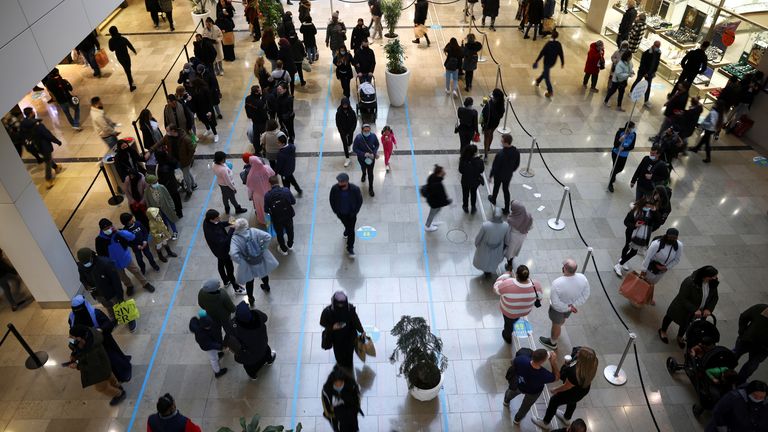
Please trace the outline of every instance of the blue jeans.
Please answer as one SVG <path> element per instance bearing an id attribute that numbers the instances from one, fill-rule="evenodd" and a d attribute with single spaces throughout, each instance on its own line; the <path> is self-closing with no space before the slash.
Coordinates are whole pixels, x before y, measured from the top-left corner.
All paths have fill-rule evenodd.
<path id="1" fill-rule="evenodd" d="M 80 127 L 80 108 L 79 104 L 73 104 L 67 100 L 67 102 L 57 101 L 58 104 L 71 126 L 76 127 Z M 74 118 L 70 112 L 70 108 L 72 108 L 74 112 Z"/>
<path id="2" fill-rule="evenodd" d="M 169 226 L 173 234 L 174 233 L 178 233 L 177 228 L 174 222 L 173 222 L 161 211 L 160 213 L 163 220 L 165 224 Z"/>
<path id="3" fill-rule="evenodd" d="M 112 135 L 105 137 L 101 137 L 102 139 L 108 147 L 110 149 L 117 145 L 118 140 L 117 136 L 113 135 Z"/>
<path id="4" fill-rule="evenodd" d="M 314 47 L 307 46 L 306 49 L 307 58 L 310 63 L 312 63 L 318 59 L 318 55 L 317 46 L 312 46 Z"/>
<path id="5" fill-rule="evenodd" d="M 454 90 L 458 90 L 458 70 L 449 71 L 451 70 L 445 70 L 445 87 L 447 91 Z M 453 80 L 453 86 L 451 89 L 451 80 Z"/>
<path id="6" fill-rule="evenodd" d="M 546 84 L 547 90 L 550 94 L 553 93 L 553 89 L 550 78 L 550 70 L 551 68 L 545 65 L 543 65 L 542 72 L 540 76 L 536 79 L 536 83 L 537 85 L 543 80 L 544 80 Z"/>
<path id="7" fill-rule="evenodd" d="M 95 56 L 95 52 L 96 51 L 92 50 L 89 52 L 82 52 L 81 54 L 83 55 L 87 62 L 93 70 L 93 75 L 96 76 L 101 76 L 101 72 L 97 62 L 96 61 Z"/>

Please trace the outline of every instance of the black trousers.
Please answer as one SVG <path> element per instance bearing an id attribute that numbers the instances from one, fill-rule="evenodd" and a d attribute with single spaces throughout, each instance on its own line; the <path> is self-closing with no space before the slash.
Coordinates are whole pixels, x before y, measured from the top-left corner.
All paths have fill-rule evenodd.
<path id="1" fill-rule="evenodd" d="M 462 182 L 461 186 L 462 188 L 462 207 L 467 209 L 469 200 L 471 203 L 471 208 L 474 209 L 476 208 L 477 194 L 476 192 L 479 185 L 477 184 L 467 184 Z"/>
<path id="2" fill-rule="evenodd" d="M 504 198 L 504 205 L 503 210 L 508 213 L 510 202 L 510 196 L 509 185 L 511 180 L 512 179 L 501 180 L 495 179 L 493 188 L 492 197 L 492 201 L 495 205 L 499 189 L 501 187 L 503 192 Z"/>
<path id="3" fill-rule="evenodd" d="M 351 343 L 347 344 L 334 344 L 333 347 L 334 356 L 338 365 L 352 370 L 353 365 L 353 361 L 354 345 Z"/>
<path id="4" fill-rule="evenodd" d="M 350 83 L 351 79 L 343 79 L 339 79 L 343 92 L 344 96 L 348 98 L 350 97 Z"/>
<path id="5" fill-rule="evenodd" d="M 242 208 L 239 204 L 236 199 L 236 191 L 230 188 L 229 186 L 219 185 L 221 190 L 222 195 L 222 199 L 225 211 L 226 214 L 230 213 L 230 203 L 233 205 L 235 210 Z"/>
<path id="6" fill-rule="evenodd" d="M 474 135 L 475 131 L 471 130 L 460 129 L 458 133 L 460 141 L 460 150 L 463 150 L 466 146 L 470 144 Z"/>
<path id="7" fill-rule="evenodd" d="M 702 134 L 698 143 L 692 150 L 695 152 L 699 151 L 702 146 L 704 146 L 706 154 L 706 159 L 709 160 L 711 155 L 711 143 L 712 137 L 715 132 L 708 130 L 704 130 L 703 134 Z"/>
<path id="8" fill-rule="evenodd" d="M 608 92 L 604 100 L 605 103 L 607 103 L 613 95 L 615 93 L 618 91 L 617 102 L 617 106 L 621 107 L 624 95 L 625 90 L 627 85 L 627 81 L 617 82 L 612 81 Z"/>
<path id="9" fill-rule="evenodd" d="M 294 119 L 293 113 L 290 117 L 286 118 L 281 118 L 280 121 L 285 130 L 290 142 L 293 142 L 295 138 Z"/>
<path id="10" fill-rule="evenodd" d="M 353 142 L 353 138 L 354 130 L 348 131 L 343 131 L 339 130 L 339 132 L 343 146 L 344 150 L 345 158 L 349 158 L 350 154 L 349 149 Z"/>
<path id="11" fill-rule="evenodd" d="M 598 74 L 593 74 L 585 73 L 583 80 L 583 86 L 586 86 L 589 80 L 591 79 L 591 88 L 596 88 L 596 86 L 598 79 Z"/>
<path id="12" fill-rule="evenodd" d="M 130 57 L 126 57 L 128 58 L 118 58 L 118 61 L 121 65 L 124 70 L 125 73 L 129 83 L 129 86 L 133 86 L 134 83 L 131 70 L 131 62 Z"/>
<path id="13" fill-rule="evenodd" d="M 233 286 L 238 286 L 234 276 L 234 267 L 231 259 L 228 255 L 224 257 L 217 257 L 217 261 L 218 271 L 224 286 L 231 282 Z"/>
<path id="14" fill-rule="evenodd" d="M 213 111 L 211 117 L 209 117 L 206 115 L 201 115 L 203 116 L 198 115 L 197 117 L 206 128 L 206 130 L 212 130 L 213 134 L 217 136 L 217 132 L 216 127 L 217 123 L 215 119 L 215 114 Z"/>
<path id="15" fill-rule="evenodd" d="M 174 188 L 167 188 L 174 204 L 175 212 L 178 218 L 183 218 L 183 209 L 181 197 L 177 189 L 172 191 L 170 190 Z"/>
<path id="16" fill-rule="evenodd" d="M 466 87 L 471 89 L 473 80 L 474 72 L 474 70 L 465 70 L 464 78 Z"/>
<path id="17" fill-rule="evenodd" d="M 259 370 L 266 364 L 268 360 L 270 360 L 272 355 L 272 351 L 271 347 L 267 344 L 265 352 L 262 358 L 258 362 L 251 364 L 243 364 L 244 369 L 250 378 L 256 378 Z"/>
<path id="18" fill-rule="evenodd" d="M 632 235 L 635 227 L 628 227 L 625 231 L 625 244 L 622 250 L 621 254 L 621 258 L 619 264 L 623 265 L 635 256 L 637 255 L 638 250 L 630 247 Z"/>
<path id="19" fill-rule="evenodd" d="M 287 176 L 281 176 L 283 186 L 289 189 L 292 185 L 298 193 L 302 193 L 302 189 L 301 188 L 298 184 L 293 174 L 291 174 Z"/>
<path id="20" fill-rule="evenodd" d="M 508 343 L 512 343 L 512 336 L 514 325 L 519 318 L 510 318 L 503 314 L 504 324 L 502 335 L 503 339 Z"/>
<path id="21" fill-rule="evenodd" d="M 146 267 L 143 257 L 146 257 L 152 267 L 154 268 L 158 267 L 157 263 L 155 262 L 154 257 L 151 251 L 149 244 L 145 248 L 140 250 L 137 246 L 131 246 L 133 251 L 136 258 L 137 263 L 142 273 L 145 273 Z"/>
<path id="22" fill-rule="evenodd" d="M 612 160 L 615 164 L 615 168 L 612 175 L 609 183 L 611 184 L 615 182 L 616 175 L 622 172 L 625 167 L 626 162 L 628 157 L 619 157 L 617 162 L 616 159 L 618 154 L 611 152 Z"/>
<path id="23" fill-rule="evenodd" d="M 361 182 L 365 182 L 366 176 L 368 181 L 369 187 L 369 191 L 373 191 L 373 186 L 374 176 L 373 172 L 374 170 L 375 160 L 369 165 L 365 163 L 364 159 L 358 158 L 358 161 L 361 168 L 362 173 L 362 177 Z"/>
<path id="24" fill-rule="evenodd" d="M 669 325 L 673 322 L 672 318 L 667 315 L 665 315 L 662 321 L 661 331 L 667 332 Z M 679 339 L 683 337 L 690 323 L 690 321 L 680 325 L 677 333 L 677 338 Z"/>
<path id="25" fill-rule="evenodd" d="M 293 219 L 288 219 L 283 221 L 273 220 L 272 223 L 275 230 L 276 235 L 279 246 L 284 251 L 293 246 L 294 242 L 294 232 Z M 286 244 L 284 236 L 288 235 L 287 236 L 287 246 Z"/>
<path id="26" fill-rule="evenodd" d="M 555 415 L 557 408 L 563 405 L 567 405 L 563 416 L 567 419 L 571 419 L 576 408 L 577 402 L 582 398 L 575 398 L 566 392 L 557 393 L 551 397 L 543 420 L 545 423 L 549 423 Z"/>
<path id="27" fill-rule="evenodd" d="M 347 250 L 352 251 L 354 247 L 355 239 L 355 231 L 356 219 L 357 215 L 355 214 L 353 215 L 338 215 L 338 217 L 342 223 L 344 227 L 344 235 L 346 236 L 347 244 Z"/>
<path id="28" fill-rule="evenodd" d="M 249 301 L 249 302 L 253 303 L 254 295 L 253 297 L 254 284 L 254 280 L 251 280 L 246 283 L 246 287 L 247 297 Z M 269 278 L 270 277 L 266 276 L 262 278 L 261 277 L 262 284 L 267 285 L 269 285 Z"/>

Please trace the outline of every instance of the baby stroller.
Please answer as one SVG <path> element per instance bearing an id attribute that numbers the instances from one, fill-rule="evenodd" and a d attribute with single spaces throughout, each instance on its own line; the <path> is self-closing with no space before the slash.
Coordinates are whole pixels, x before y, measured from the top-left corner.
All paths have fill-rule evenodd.
<path id="1" fill-rule="evenodd" d="M 363 115 L 373 116 L 375 120 L 377 113 L 377 102 L 375 82 L 375 78 L 370 75 L 370 82 L 364 81 L 359 77 L 357 81 L 357 86 L 358 102 L 356 109 L 358 116 Z"/>
<path id="2" fill-rule="evenodd" d="M 711 410 L 722 395 L 726 393 L 728 389 L 723 389 L 720 385 L 713 383 L 706 373 L 708 369 L 725 367 L 731 369 L 735 368 L 738 363 L 736 358 L 732 351 L 726 347 L 717 345 L 721 336 L 716 327 L 716 319 L 714 315 L 710 315 L 712 322 L 703 317 L 693 321 L 687 330 L 685 336 L 686 344 L 683 364 L 679 363 L 672 357 L 667 357 L 666 366 L 669 373 L 673 374 L 680 370 L 684 370 L 692 384 L 700 402 L 692 406 L 693 415 L 697 417 L 705 410 Z M 691 351 L 695 348 L 703 352 L 699 355 L 694 356 Z M 701 348 L 700 344 L 705 346 L 710 344 L 711 348 Z"/>

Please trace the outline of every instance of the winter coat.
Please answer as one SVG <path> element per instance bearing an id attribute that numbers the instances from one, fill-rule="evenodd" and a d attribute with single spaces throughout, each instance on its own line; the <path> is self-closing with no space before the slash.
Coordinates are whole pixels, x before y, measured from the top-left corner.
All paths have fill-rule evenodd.
<path id="1" fill-rule="evenodd" d="M 252 123 L 263 130 L 268 119 L 267 102 L 265 95 L 257 96 L 249 95 L 245 100 L 245 111 L 248 118 L 251 119 Z M 258 139 L 258 136 L 253 138 Z"/>
<path id="2" fill-rule="evenodd" d="M 264 204 L 265 212 L 269 213 L 273 222 L 287 222 L 295 216 L 295 212 L 293 207 L 296 203 L 296 199 L 287 187 L 282 187 L 275 185 L 264 195 Z M 283 212 L 283 214 L 277 214 L 283 209 L 288 210 Z M 288 206 L 284 206 L 287 202 Z"/>
<path id="3" fill-rule="evenodd" d="M 160 244 L 171 239 L 171 235 L 170 231 L 164 222 L 158 208 L 154 207 L 149 207 L 146 212 L 149 222 L 149 229 L 153 240 L 156 245 Z"/>
<path id="4" fill-rule="evenodd" d="M 595 75 L 599 73 L 601 69 L 600 68 L 601 60 L 604 67 L 604 50 L 599 50 L 596 43 L 594 41 L 590 46 L 587 56 L 586 62 L 584 68 L 584 72 L 587 74 L 593 74 Z"/>
<path id="5" fill-rule="evenodd" d="M 117 269 L 125 269 L 132 261 L 131 250 L 128 243 L 136 237 L 128 231 L 116 229 L 112 235 L 108 236 L 102 232 L 96 237 L 95 244 L 97 255 L 109 258 Z"/>
<path id="6" fill-rule="evenodd" d="M 707 67 L 707 56 L 703 49 L 699 48 L 690 51 L 686 53 L 679 65 L 683 68 L 683 72 L 689 74 L 700 74 L 706 71 Z"/>
<path id="7" fill-rule="evenodd" d="M 528 19 L 528 23 L 533 24 L 540 24 L 543 17 L 544 10 L 544 5 L 542 0 L 530 0 L 529 2 L 527 14 Z"/>
<path id="8" fill-rule="evenodd" d="M 213 106 L 215 106 L 213 90 L 206 85 L 197 88 L 193 88 L 190 93 L 192 99 L 190 102 L 190 109 L 196 114 L 198 118 L 207 118 L 211 120 L 215 123 L 215 114 Z M 210 112 L 211 116 L 207 116 Z"/>
<path id="9" fill-rule="evenodd" d="M 229 294 L 221 289 L 214 292 L 206 292 L 201 289 L 198 293 L 198 306 L 205 310 L 208 316 L 216 323 L 220 325 L 227 324 L 229 323 L 232 315 L 235 311 L 235 307 Z"/>
<path id="10" fill-rule="evenodd" d="M 73 87 L 69 81 L 60 76 L 56 76 L 46 81 L 45 86 L 57 102 L 61 104 L 71 104 Z"/>
<path id="11" fill-rule="evenodd" d="M 459 131 L 469 132 L 473 134 L 479 132 L 478 123 L 478 115 L 477 110 L 471 107 L 462 107 L 457 108 L 458 127 Z"/>
<path id="12" fill-rule="evenodd" d="M 627 61 L 621 60 L 616 65 L 613 73 L 612 80 L 615 83 L 626 83 L 632 74 L 632 64 L 631 60 Z"/>
<path id="13" fill-rule="evenodd" d="M 201 33 L 203 37 L 210 39 L 214 41 L 213 45 L 216 50 L 216 61 L 219 62 L 223 61 L 223 49 L 222 45 L 223 33 L 219 27 L 214 24 L 209 30 L 207 26 L 203 26 Z"/>
<path id="14" fill-rule="evenodd" d="M 705 432 L 760 432 L 768 430 L 768 397 L 759 403 L 751 402 L 744 387 L 731 391 L 723 396 L 717 403 L 714 408 L 710 422 L 706 427 Z"/>
<path id="15" fill-rule="evenodd" d="M 53 151 L 53 147 L 52 143 L 55 143 L 61 147 L 62 142 L 53 135 L 42 122 L 42 120 L 27 118 L 25 118 L 21 123 L 20 127 L 22 136 L 33 141 L 38 150 L 42 154 L 51 154 Z"/>
<path id="16" fill-rule="evenodd" d="M 518 256 L 527 237 L 527 234 L 523 234 L 515 228 L 510 225 L 505 238 L 505 243 L 506 247 L 504 251 L 504 256 L 507 260 L 512 259 Z"/>
<path id="17" fill-rule="evenodd" d="M 145 190 L 145 194 L 144 196 L 147 207 L 157 207 L 170 221 L 175 223 L 179 219 L 175 211 L 174 203 L 167 188 L 161 184 L 157 183 L 150 186 Z M 151 226 L 149 231 L 152 231 Z"/>
<path id="18" fill-rule="evenodd" d="M 713 279 L 708 282 L 709 288 L 709 293 L 702 308 L 699 307 L 702 301 L 703 291 L 701 286 L 695 284 L 694 279 L 696 271 L 692 275 L 687 277 L 682 283 L 679 291 L 669 306 L 666 313 L 674 322 L 680 325 L 684 325 L 690 322 L 693 318 L 696 311 L 705 309 L 713 312 L 719 298 L 717 288 L 720 281 Z"/>
<path id="19" fill-rule="evenodd" d="M 266 314 L 259 310 L 251 310 L 251 321 L 244 323 L 236 319 L 233 322 L 233 334 L 240 343 L 242 348 L 241 355 L 237 360 L 242 364 L 247 365 L 259 363 L 264 358 L 268 344 L 268 337 L 266 325 L 268 318 Z"/>
<path id="20" fill-rule="evenodd" d="M 449 205 L 451 202 L 446 193 L 443 183 L 443 177 L 437 175 L 433 173 L 427 179 L 425 190 L 425 197 L 430 208 L 441 208 Z"/>
<path id="21" fill-rule="evenodd" d="M 421 25 L 425 24 L 427 18 L 429 3 L 427 0 L 417 0 L 415 6 L 413 22 L 416 25 Z"/>
<path id="22" fill-rule="evenodd" d="M 378 139 L 372 131 L 371 134 L 366 138 L 361 132 L 354 138 L 352 151 L 357 155 L 358 160 L 362 163 L 364 163 L 365 153 L 370 153 L 375 156 L 377 154 L 379 147 L 379 143 Z"/>
<path id="23" fill-rule="evenodd" d="M 343 22 L 339 21 L 335 22 L 332 21 L 328 23 L 326 33 L 326 44 L 328 44 L 331 50 L 335 52 L 339 49 L 344 46 L 344 42 L 346 39 L 346 28 Z"/>
<path id="24" fill-rule="evenodd" d="M 208 315 L 201 318 L 195 317 L 190 318 L 189 329 L 195 336 L 195 340 L 203 351 L 217 350 L 219 351 L 223 349 L 223 340 L 220 327 L 214 324 L 214 322 Z"/>
<path id="25" fill-rule="evenodd" d="M 310 23 L 302 22 L 299 32 L 303 34 L 303 42 L 306 48 L 317 48 L 316 37 L 317 31 L 316 27 L 314 23 Z"/>
<path id="26" fill-rule="evenodd" d="M 657 158 L 655 161 L 650 159 L 650 156 L 644 156 L 640 163 L 638 165 L 631 179 L 632 184 L 637 183 L 637 188 L 648 191 L 653 189 L 657 185 L 666 183 L 669 178 L 669 170 L 665 162 Z M 646 178 L 646 174 L 651 174 L 651 179 Z"/>
<path id="27" fill-rule="evenodd" d="M 499 0 L 481 0 L 482 8 L 484 17 L 498 17 L 499 5 L 500 4 Z"/>
<path id="28" fill-rule="evenodd" d="M 353 132 L 357 127 L 357 116 L 354 109 L 352 108 L 351 104 L 348 104 L 348 108 L 344 109 L 340 104 L 336 112 L 336 123 L 337 129 L 340 133 L 349 132 Z"/>
<path id="29" fill-rule="evenodd" d="M 212 65 L 216 60 L 217 51 L 215 47 L 216 41 L 207 38 L 203 38 L 199 41 L 193 41 L 193 51 L 195 56 L 202 64 L 207 65 Z"/>
<path id="30" fill-rule="evenodd" d="M 129 146 L 125 149 L 121 149 L 119 145 L 115 154 L 114 161 L 115 167 L 119 175 L 119 179 L 124 181 L 131 170 L 136 170 L 140 172 L 146 172 L 142 164 L 144 161 L 134 146 Z"/>
<path id="31" fill-rule="evenodd" d="M 278 175 L 285 177 L 293 174 L 295 170 L 296 160 L 296 149 L 294 144 L 289 143 L 278 150 L 275 170 Z"/>
<path id="32" fill-rule="evenodd" d="M 633 7 L 626 10 L 621 19 L 618 31 L 618 34 L 624 36 L 628 35 L 631 28 L 636 18 L 637 14 L 637 9 Z"/>
<path id="33" fill-rule="evenodd" d="M 161 11 L 168 13 L 168 12 L 172 12 L 173 8 L 172 4 L 172 0 L 158 0 L 158 3 Z"/>
<path id="34" fill-rule="evenodd" d="M 141 136 L 143 141 L 144 147 L 151 147 L 155 145 L 162 139 L 163 135 L 160 130 L 160 126 L 155 118 L 152 118 L 147 122 L 139 120 L 139 127 L 141 132 Z"/>
<path id="35" fill-rule="evenodd" d="M 507 181 L 513 177 L 513 173 L 519 168 L 520 162 L 520 155 L 518 149 L 514 146 L 507 147 L 503 147 L 501 151 L 495 155 L 494 160 L 489 175 L 492 178 L 496 181 Z"/>
<path id="36" fill-rule="evenodd" d="M 489 221 L 484 222 L 475 239 L 475 245 L 476 249 L 473 259 L 473 266 L 484 272 L 491 273 L 496 272 L 499 265 L 504 257 L 505 238 L 508 230 L 508 224 L 502 220 L 500 216 Z"/>
<path id="37" fill-rule="evenodd" d="M 115 266 L 107 257 L 93 256 L 91 267 L 85 267 L 81 262 L 77 264 L 80 281 L 93 297 L 101 302 L 104 300 L 115 300 L 122 301 L 124 297 L 121 282 Z"/>
<path id="38" fill-rule="evenodd" d="M 491 99 L 482 107 L 482 118 L 483 120 L 481 124 L 483 131 L 495 130 L 503 117 L 505 109 L 505 104 L 503 100 L 497 101 L 495 99 Z"/>
<path id="39" fill-rule="evenodd" d="M 768 350 L 768 317 L 764 316 L 763 312 L 768 306 L 767 304 L 756 304 L 739 315 L 738 339 L 755 347 L 761 347 Z"/>
<path id="40" fill-rule="evenodd" d="M 359 334 L 365 333 L 355 307 L 351 304 L 347 303 L 347 310 L 337 311 L 332 304 L 323 309 L 320 319 L 320 326 L 324 327 L 325 331 L 330 333 L 333 346 L 340 347 L 345 347 L 354 346 L 356 340 Z M 339 329 L 332 329 L 336 323 L 343 323 L 347 325 Z"/>
<path id="41" fill-rule="evenodd" d="M 290 50 L 292 59 L 294 63 L 298 63 L 297 70 L 298 72 L 298 67 L 302 67 L 300 65 L 306 57 L 306 50 L 304 45 L 300 39 L 297 36 L 290 39 L 289 40 L 291 44 Z"/>
<path id="42" fill-rule="evenodd" d="M 238 264 L 236 272 L 236 279 L 238 283 L 244 284 L 255 279 L 260 279 L 269 275 L 279 264 L 268 248 L 272 237 L 269 233 L 255 228 L 249 228 L 242 232 L 233 234 L 230 249 L 230 256 L 234 262 Z M 250 263 L 245 259 L 248 257 L 255 259 L 261 255 L 261 259 Z"/>
<path id="43" fill-rule="evenodd" d="M 370 38 L 370 32 L 367 26 L 364 25 L 360 26 L 355 26 L 352 32 L 350 44 L 350 49 L 354 50 L 356 51 L 360 49 L 362 41 Z"/>
<path id="44" fill-rule="evenodd" d="M 650 75 L 652 79 L 657 71 L 660 62 L 661 52 L 654 52 L 653 48 L 649 48 L 642 53 L 640 62 L 638 68 L 637 74 L 641 77 L 645 77 L 646 75 Z"/>
<path id="45" fill-rule="evenodd" d="M 261 147 L 265 153 L 265 156 L 268 160 L 277 161 L 278 153 L 283 145 L 278 141 L 278 137 L 286 135 L 279 129 L 265 131 L 260 138 Z"/>
<path id="46" fill-rule="evenodd" d="M 348 198 L 352 201 L 348 203 L 343 202 L 342 191 L 338 184 L 334 184 L 331 189 L 329 196 L 329 200 L 332 211 L 338 216 L 347 215 L 356 215 L 359 211 L 362 205 L 362 195 L 359 187 L 349 182 L 348 187 Z M 348 208 L 350 212 L 343 212 L 343 208 Z"/>
<path id="47" fill-rule="evenodd" d="M 376 63 L 375 54 L 371 48 L 361 48 L 356 51 L 354 58 L 355 69 L 357 73 L 366 74 L 373 73 L 375 69 Z"/>
<path id="48" fill-rule="evenodd" d="M 475 157 L 470 160 L 465 159 L 461 159 L 459 163 L 459 171 L 461 175 L 461 184 L 469 186 L 471 188 L 477 187 L 481 182 L 482 175 L 484 171 L 484 164 L 481 158 Z"/>
<path id="49" fill-rule="evenodd" d="M 203 230 L 205 239 L 208 246 L 214 256 L 220 259 L 228 258 L 229 254 L 230 245 L 232 233 L 228 228 L 231 225 L 226 221 L 221 221 L 217 223 L 207 220 L 203 222 Z"/>
<path id="50" fill-rule="evenodd" d="M 221 92 L 219 83 L 217 78 L 215 74 L 210 69 L 206 67 L 206 70 L 202 74 L 198 74 L 198 77 L 202 79 L 206 84 L 209 90 L 210 90 L 211 104 L 215 106 L 220 104 L 221 98 Z"/>
<path id="51" fill-rule="evenodd" d="M 159 4 L 159 0 L 145 0 L 145 5 L 147 13 L 148 12 L 160 12 L 161 10 Z"/>
<path id="52" fill-rule="evenodd" d="M 334 430 L 343 431 L 359 431 L 358 414 L 363 412 L 361 410 L 360 390 L 358 384 L 352 379 L 346 380 L 343 388 L 338 393 L 334 388 L 332 382 L 324 384 L 321 391 L 321 399 L 323 407 L 323 415 L 330 419 Z"/>
<path id="53" fill-rule="evenodd" d="M 176 410 L 174 413 L 167 417 L 163 417 L 161 414 L 157 413 L 150 415 L 147 421 L 147 432 L 201 432 L 202 430 L 199 426 L 195 424 L 188 418 Z"/>
<path id="54" fill-rule="evenodd" d="M 168 104 L 164 108 L 163 116 L 165 128 L 171 125 L 176 125 L 180 129 L 187 131 L 191 129 L 191 123 L 189 122 L 185 112 L 185 105 L 177 100 L 175 109 Z"/>
<path id="55" fill-rule="evenodd" d="M 194 160 L 195 148 L 189 136 L 181 129 L 177 138 L 169 135 L 167 135 L 162 139 L 166 142 L 170 149 L 170 154 L 179 164 L 180 168 L 190 167 Z"/>
<path id="56" fill-rule="evenodd" d="M 465 43 L 463 46 L 463 69 L 466 71 L 473 71 L 477 69 L 478 58 L 478 54 L 482 47 L 482 43 L 476 41 L 471 43 Z"/>
<path id="57" fill-rule="evenodd" d="M 635 53 L 639 47 L 640 43 L 642 39 L 646 29 L 646 25 L 645 21 L 636 20 L 632 26 L 628 37 L 629 47 L 629 52 Z"/>
<path id="58" fill-rule="evenodd" d="M 73 357 L 77 360 L 77 368 L 80 372 L 81 378 L 81 384 L 83 388 L 108 380 L 112 374 L 111 366 L 108 355 L 103 345 L 104 338 L 100 331 L 90 326 L 89 333 L 86 337 L 86 343 L 84 348 L 76 348 L 72 353 Z"/>

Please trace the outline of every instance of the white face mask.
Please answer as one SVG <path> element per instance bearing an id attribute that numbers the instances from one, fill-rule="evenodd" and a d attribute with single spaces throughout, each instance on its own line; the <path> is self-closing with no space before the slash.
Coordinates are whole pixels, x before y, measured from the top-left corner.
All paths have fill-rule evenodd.
<path id="1" fill-rule="evenodd" d="M 69 344 L 71 345 L 75 345 L 77 341 L 73 338 L 69 338 L 68 341 Z"/>
<path id="2" fill-rule="evenodd" d="M 765 400 L 762 400 L 758 399 L 751 395 L 748 395 L 748 397 L 752 402 L 757 403 L 761 403 Z"/>
<path id="3" fill-rule="evenodd" d="M 109 228 L 111 229 L 107 229 L 103 231 L 104 234 L 108 236 L 112 235 L 113 231 L 113 229 Z"/>
<path id="4" fill-rule="evenodd" d="M 93 263 L 91 262 L 86 262 L 88 263 L 83 263 L 83 265 L 84 267 L 89 268 L 91 267 Z"/>

